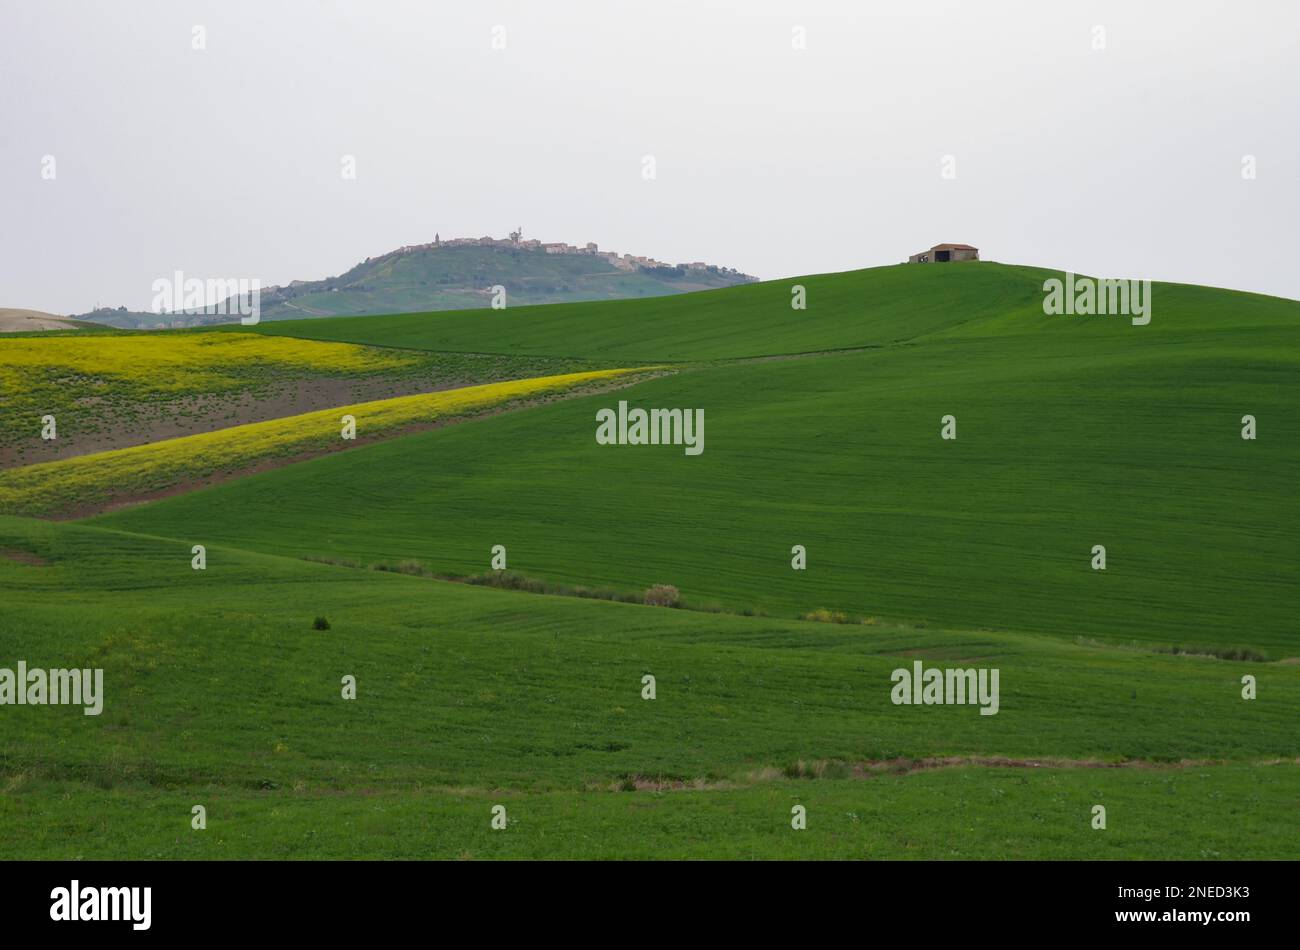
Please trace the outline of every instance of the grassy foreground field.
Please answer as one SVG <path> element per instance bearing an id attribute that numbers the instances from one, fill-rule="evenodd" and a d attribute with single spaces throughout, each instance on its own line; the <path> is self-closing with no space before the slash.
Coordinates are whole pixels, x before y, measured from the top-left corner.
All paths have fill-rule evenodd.
<path id="1" fill-rule="evenodd" d="M 430 859 L 983 860 L 1125 860 L 1137 855 L 1154 860 L 1250 860 L 1294 857 L 1278 830 L 1295 813 L 1296 768 L 1228 766 L 1180 770 L 955 769 L 857 780 L 776 780 L 759 786 L 719 791 L 517 793 L 404 791 L 343 796 L 331 792 L 282 794 L 209 789 L 197 796 L 210 803 L 210 830 L 195 834 L 188 823 L 194 792 L 100 790 L 62 783 L 0 799 L 0 842 L 7 850 L 45 859 Z M 1114 816 L 1104 834 L 1089 830 L 1090 809 L 1105 802 Z M 504 833 L 491 830 L 487 818 L 493 804 L 504 804 L 511 824 Z M 792 834 L 788 818 L 796 803 L 807 808 L 808 829 Z"/>
<path id="2" fill-rule="evenodd" d="M 1294 852 L 1287 826 L 1300 788 L 1293 729 L 1300 706 L 1300 667 L 1147 654 L 1017 635 L 834 625 L 699 613 L 506 592 L 211 547 L 207 571 L 192 571 L 188 543 L 72 525 L 0 518 L 0 550 L 28 559 L 0 558 L 7 608 L 0 626 L 0 651 L 34 665 L 102 666 L 110 695 L 98 718 L 74 708 L 8 707 L 0 836 L 7 852 L 47 857 L 660 856 L 803 857 L 1283 857 Z M 913 708 L 890 703 L 890 672 L 915 658 L 1001 668 L 1001 711 L 985 718 L 973 706 Z M 799 803 L 809 811 L 809 841 L 789 830 L 790 808 Z M 966 756 L 983 764 L 929 770 L 916 760 Z M 489 808 L 504 803 L 513 823 L 493 838 Z M 1240 673 L 1259 676 L 1261 700 L 1240 699 Z M 1113 836 L 1088 827 L 1094 804 L 1106 805 Z M 202 836 L 188 827 L 193 804 L 208 808 L 210 827 Z M 640 698 L 646 672 L 659 680 L 654 701 Z M 357 699 L 340 698 L 343 675 L 356 676 Z M 330 630 L 313 630 L 315 616 L 328 617 Z"/>
<path id="3" fill-rule="evenodd" d="M 1040 270 L 965 264 L 807 277 L 809 310 L 790 311 L 789 284 L 751 285 L 668 300 L 475 314 L 478 336 L 464 315 L 324 320 L 221 335 L 300 333 L 407 353 L 502 353 L 513 359 L 675 364 L 673 372 L 626 387 L 403 436 L 70 524 L 0 515 L 0 665 L 103 667 L 108 698 L 99 717 L 66 707 L 5 707 L 0 744 L 0 850 L 32 857 L 1296 858 L 1300 771 L 1300 640 L 1295 627 L 1300 560 L 1294 475 L 1300 462 L 1300 303 L 1202 288 L 1156 285 L 1153 322 L 1043 316 Z M 704 448 L 597 445 L 596 412 L 617 404 L 704 409 Z M 498 590 L 414 574 L 483 575 L 494 544 L 507 547 L 510 570 L 544 581 L 638 594 L 656 582 L 679 586 L 686 610 Z M 894 705 L 892 672 L 922 665 L 999 670 L 998 714 L 970 705 Z M 821 607 L 854 622 L 817 624 L 799 618 Z M 208 830 L 191 830 L 192 806 L 207 808 Z M 791 570 L 794 544 L 807 546 L 807 570 Z M 206 570 L 191 569 L 192 545 L 207 546 Z M 942 416 L 956 416 L 957 439 L 940 439 Z M 1106 570 L 1091 569 L 1093 545 L 1107 546 Z M 791 829 L 793 806 L 807 808 L 807 831 Z M 493 805 L 508 810 L 506 830 L 491 829 Z M 1257 418 L 1258 438 L 1240 438 L 1245 414 Z M 1094 805 L 1107 808 L 1105 831 L 1090 826 Z M 356 677 L 356 699 L 342 697 L 343 677 Z"/>

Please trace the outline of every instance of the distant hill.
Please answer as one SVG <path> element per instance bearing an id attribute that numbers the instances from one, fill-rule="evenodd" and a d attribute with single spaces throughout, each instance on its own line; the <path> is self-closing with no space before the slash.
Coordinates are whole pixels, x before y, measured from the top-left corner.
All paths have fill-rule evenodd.
<path id="1" fill-rule="evenodd" d="M 17 308 L 0 308 L 0 332 L 25 332 L 55 329 L 74 329 L 77 325 L 74 321 L 52 314 L 40 311 Z"/>
<path id="2" fill-rule="evenodd" d="M 385 314 L 485 308 L 491 306 L 494 285 L 505 287 L 508 306 L 662 296 L 752 282 L 757 279 L 732 269 L 702 263 L 668 264 L 650 258 L 596 251 L 596 246 L 544 245 L 539 242 L 484 238 L 464 239 L 406 247 L 361 262 L 340 276 L 261 289 L 261 319 L 274 320 L 346 315 Z M 236 322 L 237 316 L 229 312 L 157 313 L 104 308 L 80 315 L 78 319 L 115 327 L 194 326 Z"/>

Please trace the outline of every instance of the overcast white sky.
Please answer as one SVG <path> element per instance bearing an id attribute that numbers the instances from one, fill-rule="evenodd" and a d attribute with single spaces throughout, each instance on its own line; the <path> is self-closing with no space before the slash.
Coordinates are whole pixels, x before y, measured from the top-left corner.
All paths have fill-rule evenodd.
<path id="1" fill-rule="evenodd" d="M 149 309 L 154 279 L 182 269 L 188 277 L 259 277 L 264 285 L 324 277 L 403 244 L 524 229 L 526 237 L 582 243 L 674 261 L 706 260 L 770 278 L 894 263 L 939 241 L 975 243 L 987 259 L 1059 267 L 1096 275 L 1186 281 L 1300 297 L 1296 218 L 1300 207 L 1300 2 L 1260 0 L 1149 2 L 684 2 L 225 0 L 220 2 L 0 0 L 0 305 L 79 313 L 98 303 Z M 356 181 L 339 174 L 344 154 L 356 158 Z M 206 28 L 206 50 L 191 48 L 195 25 Z M 645 155 L 655 156 L 657 179 L 641 177 Z M 940 177 L 945 155 L 955 157 L 956 179 Z M 791 48 L 796 25 L 806 28 L 806 50 Z M 1255 155 L 1257 178 L 1241 176 L 1245 155 Z M 41 178 L 46 155 L 55 156 L 55 179 Z M 497 25 L 505 28 L 506 49 L 491 48 Z M 1105 50 L 1093 50 L 1095 26 L 1105 29 Z"/>

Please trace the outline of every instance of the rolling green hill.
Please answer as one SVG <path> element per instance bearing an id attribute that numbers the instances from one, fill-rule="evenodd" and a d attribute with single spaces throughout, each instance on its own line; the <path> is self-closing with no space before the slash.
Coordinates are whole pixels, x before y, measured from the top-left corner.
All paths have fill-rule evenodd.
<path id="1" fill-rule="evenodd" d="M 599 304 L 583 303 L 499 311 L 344 318 L 320 322 L 292 321 L 259 328 L 265 333 L 443 351 L 456 351 L 579 355 L 628 363 L 723 359 L 885 345 L 977 321 L 1013 314 L 1024 318 L 1041 317 L 1041 271 L 985 263 L 976 267 L 930 268 L 899 266 L 765 282 L 683 296 Z M 792 311 L 792 286 L 806 288 L 807 310 Z"/>
<path id="2" fill-rule="evenodd" d="M 885 346 L 928 339 L 1004 338 L 1037 335 L 1048 348 L 1084 337 L 1092 347 L 1111 341 L 1133 348 L 1184 344 L 1186 332 L 1217 334 L 1239 347 L 1257 338 L 1262 346 L 1274 346 L 1277 331 L 1294 332 L 1300 322 L 1300 303 L 1282 298 L 1189 285 L 1156 283 L 1154 320 L 1137 334 L 1127 318 L 1050 316 L 1043 314 L 1043 281 L 1063 274 L 1043 269 L 985 262 L 944 267 L 902 265 L 765 282 L 671 298 L 592 304 L 585 303 L 485 312 L 432 313 L 282 322 L 255 329 L 269 334 L 440 351 L 569 356 L 633 363 L 730 359 Z M 805 287 L 807 310 L 791 310 L 792 286 Z M 1121 349 L 1099 350 L 1104 360 L 1114 359 Z M 1196 338 L 1212 345 L 1212 335 Z"/>
<path id="3" fill-rule="evenodd" d="M 796 617 L 821 607 L 885 619 L 1207 649 L 1251 648 L 1276 658 L 1300 654 L 1293 618 L 1300 572 L 1299 507 L 1292 485 L 1300 458 L 1300 423 L 1292 410 L 1300 376 L 1300 303 L 1206 289 L 1156 286 L 1153 324 L 1138 328 L 1117 317 L 1045 318 L 1028 288 L 1042 286 L 1037 271 L 966 265 L 950 268 L 897 268 L 810 279 L 810 311 L 787 314 L 780 328 L 754 302 L 771 284 L 677 299 L 682 310 L 712 310 L 715 339 L 698 339 L 684 320 L 653 322 L 664 332 L 637 341 L 629 317 L 613 319 L 598 308 L 555 308 L 553 353 L 610 357 L 642 345 L 644 357 L 698 358 L 748 346 L 743 329 L 752 319 L 766 328 L 768 344 L 808 350 L 855 344 L 876 348 L 801 358 L 694 365 L 622 393 L 632 406 L 704 408 L 707 450 L 696 458 L 675 447 L 599 446 L 594 439 L 596 410 L 616 403 L 604 395 L 371 447 L 107 516 L 104 525 L 175 537 L 195 532 L 223 543 L 283 554 L 419 561 L 433 572 L 462 575 L 485 571 L 491 545 L 506 545 L 512 570 L 547 580 L 639 591 L 655 583 L 674 583 L 691 602 Z M 518 332 L 539 339 L 548 324 L 541 309 Z M 349 321 L 326 321 L 324 338 L 351 338 Z M 1109 553 L 1105 572 L 1090 569 L 1091 549 L 1100 543 Z M 907 301 L 916 301 L 913 338 L 883 345 L 904 335 Z M 790 570 L 794 544 L 807 546 L 809 569 Z M 1259 419 L 1260 439 L 1239 437 L 1246 413 Z M 956 416 L 958 440 L 940 439 L 941 417 Z M 838 308 L 838 321 L 816 316 L 819 298 Z M 365 342 L 385 342 L 390 332 L 379 323 Z M 425 328 L 458 317 L 409 320 Z"/>

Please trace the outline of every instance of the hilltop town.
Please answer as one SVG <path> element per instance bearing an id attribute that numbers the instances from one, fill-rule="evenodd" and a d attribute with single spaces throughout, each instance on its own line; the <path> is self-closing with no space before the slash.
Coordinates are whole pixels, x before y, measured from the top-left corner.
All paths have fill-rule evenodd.
<path id="1" fill-rule="evenodd" d="M 588 242 L 581 246 L 560 242 L 543 242 L 537 239 L 523 239 L 521 228 L 511 232 L 507 238 L 495 238 L 488 236 L 476 238 L 467 237 L 442 240 L 437 233 L 432 242 L 402 247 L 382 257 L 420 252 L 441 248 L 474 246 L 539 251 L 555 255 L 587 255 L 605 259 L 616 268 L 627 271 L 667 269 L 686 273 L 713 271 L 749 280 L 757 280 L 732 268 L 720 267 L 700 261 L 673 264 L 642 255 L 620 254 L 615 251 L 601 251 L 596 243 Z"/>

